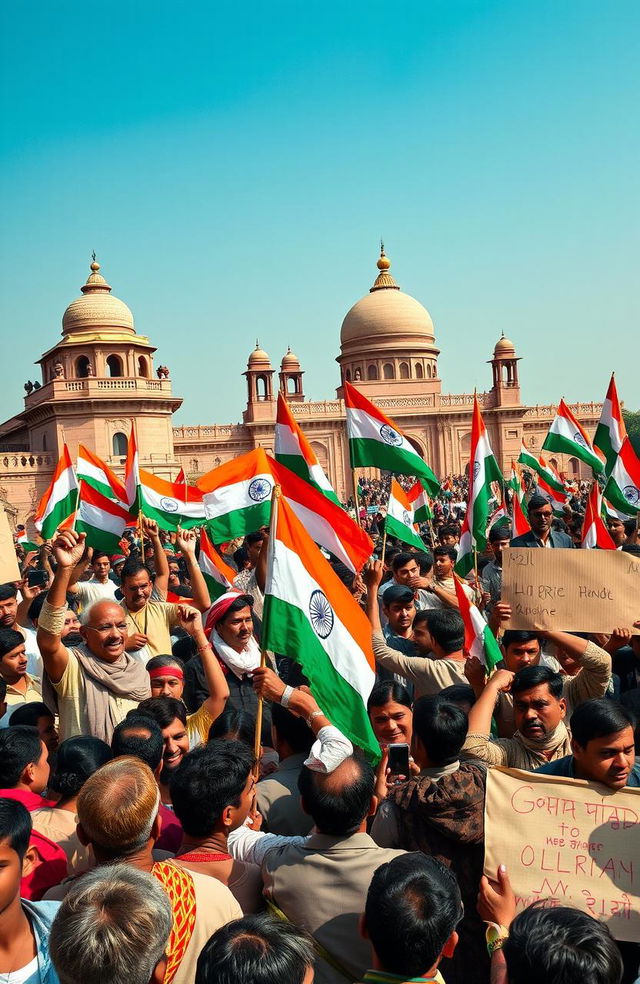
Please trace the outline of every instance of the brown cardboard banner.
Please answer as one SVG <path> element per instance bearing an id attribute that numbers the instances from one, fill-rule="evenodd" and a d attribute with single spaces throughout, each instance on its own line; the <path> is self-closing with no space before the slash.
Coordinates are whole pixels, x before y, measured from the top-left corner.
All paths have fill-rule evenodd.
<path id="1" fill-rule="evenodd" d="M 617 940 L 640 941 L 640 789 L 627 787 L 615 792 L 601 784 L 494 767 L 488 771 L 485 810 L 485 875 L 495 880 L 499 864 L 505 864 L 515 893 L 518 912 L 540 898 L 550 906 L 571 906 L 588 913 L 606 924 Z"/>
<path id="2" fill-rule="evenodd" d="M 614 550 L 575 549 L 507 548 L 503 552 L 502 600 L 511 605 L 512 617 L 505 627 L 515 629 L 581 631 L 607 634 L 617 627 L 631 628 L 634 621 L 640 620 L 640 557 Z"/>

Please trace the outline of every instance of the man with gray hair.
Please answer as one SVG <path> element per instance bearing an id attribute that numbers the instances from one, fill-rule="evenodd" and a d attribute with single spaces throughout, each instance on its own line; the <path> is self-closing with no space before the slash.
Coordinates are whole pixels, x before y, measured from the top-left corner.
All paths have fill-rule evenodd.
<path id="1" fill-rule="evenodd" d="M 161 984 L 165 980 L 166 962 L 165 952 L 172 928 L 172 909 L 168 897 L 153 876 L 124 864 L 99 867 L 81 877 L 66 896 L 52 924 L 49 940 L 50 953 L 61 984 L 85 984 L 89 981 L 98 981 L 103 984 Z"/>

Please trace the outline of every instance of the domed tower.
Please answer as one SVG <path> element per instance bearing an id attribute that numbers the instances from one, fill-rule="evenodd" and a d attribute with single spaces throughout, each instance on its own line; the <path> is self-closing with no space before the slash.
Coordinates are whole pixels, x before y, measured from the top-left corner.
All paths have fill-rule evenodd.
<path id="1" fill-rule="evenodd" d="M 273 404 L 274 400 L 273 391 L 273 375 L 274 371 L 268 354 L 260 348 L 258 340 L 256 340 L 256 347 L 250 354 L 244 375 L 247 381 L 248 395 L 247 407 L 242 417 L 245 423 L 257 420 L 271 419 L 274 415 Z"/>
<path id="2" fill-rule="evenodd" d="M 493 358 L 489 360 L 492 367 L 493 379 L 492 391 L 495 395 L 495 407 L 520 405 L 520 390 L 517 363 L 521 360 L 516 355 L 515 344 L 502 333 L 494 348 Z"/>
<path id="3" fill-rule="evenodd" d="M 355 383 L 370 397 L 389 395 L 421 395 L 440 392 L 441 384 L 438 374 L 437 358 L 440 350 L 436 347 L 433 323 L 427 310 L 417 300 L 401 291 L 390 272 L 391 264 L 382 244 L 377 266 L 379 273 L 369 292 L 350 309 L 343 321 L 341 331 L 341 353 L 337 360 L 340 365 L 342 379 Z"/>
<path id="4" fill-rule="evenodd" d="M 289 402 L 304 402 L 304 397 L 302 380 L 303 372 L 298 359 L 288 346 L 287 352 L 283 357 L 280 368 L 279 377 L 279 389 Z"/>

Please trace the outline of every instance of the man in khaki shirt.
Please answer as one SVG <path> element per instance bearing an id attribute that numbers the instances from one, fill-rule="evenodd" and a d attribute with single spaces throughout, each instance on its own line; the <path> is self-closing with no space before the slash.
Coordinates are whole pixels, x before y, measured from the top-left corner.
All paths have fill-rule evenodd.
<path id="1" fill-rule="evenodd" d="M 25 641 L 21 633 L 11 628 L 0 628 L 0 675 L 6 684 L 6 702 L 9 716 L 16 707 L 30 702 L 42 700 L 40 679 L 29 675 L 27 671 L 28 661 L 25 646 Z"/>

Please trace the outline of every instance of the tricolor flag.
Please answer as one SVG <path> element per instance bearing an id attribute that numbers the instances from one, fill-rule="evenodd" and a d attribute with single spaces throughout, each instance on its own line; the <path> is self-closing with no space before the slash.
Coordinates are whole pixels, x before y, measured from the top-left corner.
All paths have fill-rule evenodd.
<path id="1" fill-rule="evenodd" d="M 294 418 L 284 395 L 279 391 L 277 406 L 277 415 L 275 431 L 274 456 L 277 461 L 292 471 L 338 505 L 341 504 L 304 433 Z"/>
<path id="2" fill-rule="evenodd" d="M 387 534 L 415 547 L 419 550 L 424 551 L 425 545 L 415 529 L 413 507 L 407 494 L 394 478 L 391 483 L 385 526 Z"/>
<path id="3" fill-rule="evenodd" d="M 492 451 L 477 399 L 474 394 L 474 403 L 471 442 L 471 455 L 469 463 L 469 483 L 468 504 L 463 523 L 458 558 L 455 569 L 458 574 L 465 578 L 474 567 L 474 554 L 485 550 L 487 542 L 486 533 L 489 516 L 489 501 L 493 494 L 491 487 L 492 482 L 502 483 L 502 475 Z"/>
<path id="4" fill-rule="evenodd" d="M 477 606 L 466 596 L 460 577 L 454 576 L 455 591 L 464 625 L 464 651 L 472 658 L 476 659 L 485 666 L 488 675 L 502 658 L 502 654 L 495 637 Z"/>
<path id="5" fill-rule="evenodd" d="M 186 474 L 183 467 L 181 467 L 178 474 L 175 479 L 175 484 L 181 484 L 186 485 L 187 481 Z"/>
<path id="6" fill-rule="evenodd" d="M 575 456 L 589 466 L 595 477 L 604 471 L 604 463 L 594 450 L 586 432 L 574 416 L 562 398 L 555 417 L 552 422 L 542 447 L 543 450 Z"/>
<path id="7" fill-rule="evenodd" d="M 561 517 L 564 515 L 564 506 L 568 503 L 567 495 L 564 489 L 560 490 L 557 489 L 557 483 L 551 481 L 545 476 L 538 474 L 536 478 L 536 489 L 537 493 L 543 496 L 551 505 L 556 516 Z"/>
<path id="8" fill-rule="evenodd" d="M 124 505 L 127 505 L 127 494 L 123 484 L 105 462 L 80 443 L 78 450 L 76 473 L 78 481 L 90 486 L 105 496 Z"/>
<path id="9" fill-rule="evenodd" d="M 202 525 L 205 521 L 205 512 L 201 492 L 198 488 L 170 482 L 157 477 L 143 469 L 139 469 L 139 497 L 140 511 L 145 517 L 155 520 L 160 528 L 175 532 L 179 527 L 186 529 Z"/>
<path id="10" fill-rule="evenodd" d="M 594 449 L 600 452 L 605 461 L 605 472 L 607 476 L 611 473 L 623 442 L 627 435 L 619 401 L 615 381 L 615 374 L 612 373 L 606 396 L 604 401 L 600 419 L 595 434 L 593 443 Z"/>
<path id="11" fill-rule="evenodd" d="M 227 565 L 215 548 L 204 529 L 202 529 L 200 535 L 199 566 L 207 585 L 212 604 L 219 597 L 226 592 L 233 589 L 233 581 L 237 572 Z"/>
<path id="12" fill-rule="evenodd" d="M 601 515 L 602 507 L 602 497 L 597 480 L 594 480 L 588 497 L 583 528 L 581 547 L 591 549 L 595 548 L 604 549 L 616 549 L 615 545 Z"/>
<path id="13" fill-rule="evenodd" d="M 430 495 L 435 496 L 440 488 L 437 478 L 406 437 L 396 426 L 391 419 L 386 417 L 374 404 L 369 401 L 349 382 L 344 381 L 344 394 L 351 467 L 375 467 L 397 474 L 411 475 L 420 478 Z"/>
<path id="14" fill-rule="evenodd" d="M 509 526 L 511 521 L 507 511 L 504 505 L 501 505 L 490 515 L 487 526 L 487 532 L 491 530 L 494 526 Z"/>
<path id="15" fill-rule="evenodd" d="M 628 437 L 626 436 L 604 489 L 604 495 L 614 508 L 625 514 L 633 516 L 640 514 L 640 461 L 636 455 Z"/>
<path id="16" fill-rule="evenodd" d="M 518 463 L 527 467 L 535 472 L 535 474 L 541 477 L 547 486 L 562 494 L 566 493 L 565 486 L 553 465 L 547 463 L 541 456 L 537 457 L 530 452 L 522 438 L 520 454 L 518 458 Z"/>
<path id="17" fill-rule="evenodd" d="M 16 537 L 16 543 L 22 546 L 26 553 L 41 549 L 37 546 L 39 545 L 29 540 L 27 535 L 26 528 L 23 527 Z"/>
<path id="18" fill-rule="evenodd" d="M 371 627 L 363 611 L 320 552 L 283 495 L 276 504 L 269 543 L 262 632 L 262 647 L 290 657 L 300 664 L 316 700 L 336 727 L 373 760 L 379 760 L 381 750 L 370 725 L 366 704 L 375 680 L 375 664 L 372 650 Z"/>
<path id="19" fill-rule="evenodd" d="M 514 495 L 512 501 L 512 537 L 520 536 L 531 531 L 531 527 L 528 521 L 524 499 L 521 500 L 518 495 Z"/>
<path id="20" fill-rule="evenodd" d="M 78 491 L 77 483 L 68 449 L 65 443 L 63 452 L 56 466 L 52 481 L 40 501 L 34 519 L 34 524 L 45 541 L 51 539 L 58 528 L 62 526 L 71 526 L 77 505 Z"/>
<path id="21" fill-rule="evenodd" d="M 282 485 L 282 493 L 314 541 L 327 550 L 353 571 L 359 571 L 371 554 L 373 547 L 371 539 L 341 508 L 311 485 L 270 457 L 260 447 L 208 472 L 198 480 L 197 485 L 202 492 L 208 531 L 214 542 L 221 543 L 257 530 L 269 523 L 271 511 L 271 497 L 275 483 Z"/>
<path id="22" fill-rule="evenodd" d="M 83 481 L 80 488 L 75 524 L 76 531 L 86 533 L 87 544 L 95 549 L 104 551 L 110 555 L 119 552 L 119 543 L 125 528 L 131 517 L 129 511 L 111 498 L 106 496 L 87 482 Z"/>
<path id="23" fill-rule="evenodd" d="M 418 524 L 431 521 L 434 515 L 431 501 L 420 480 L 417 480 L 407 494 L 414 511 L 414 521 Z"/>
<path id="24" fill-rule="evenodd" d="M 127 448 L 127 452 L 125 464 L 125 469 L 124 484 L 126 492 L 125 504 L 134 516 L 138 515 L 139 509 L 139 488 L 140 484 L 139 465 L 139 459 L 134 426 L 132 425 L 131 432 Z"/>

